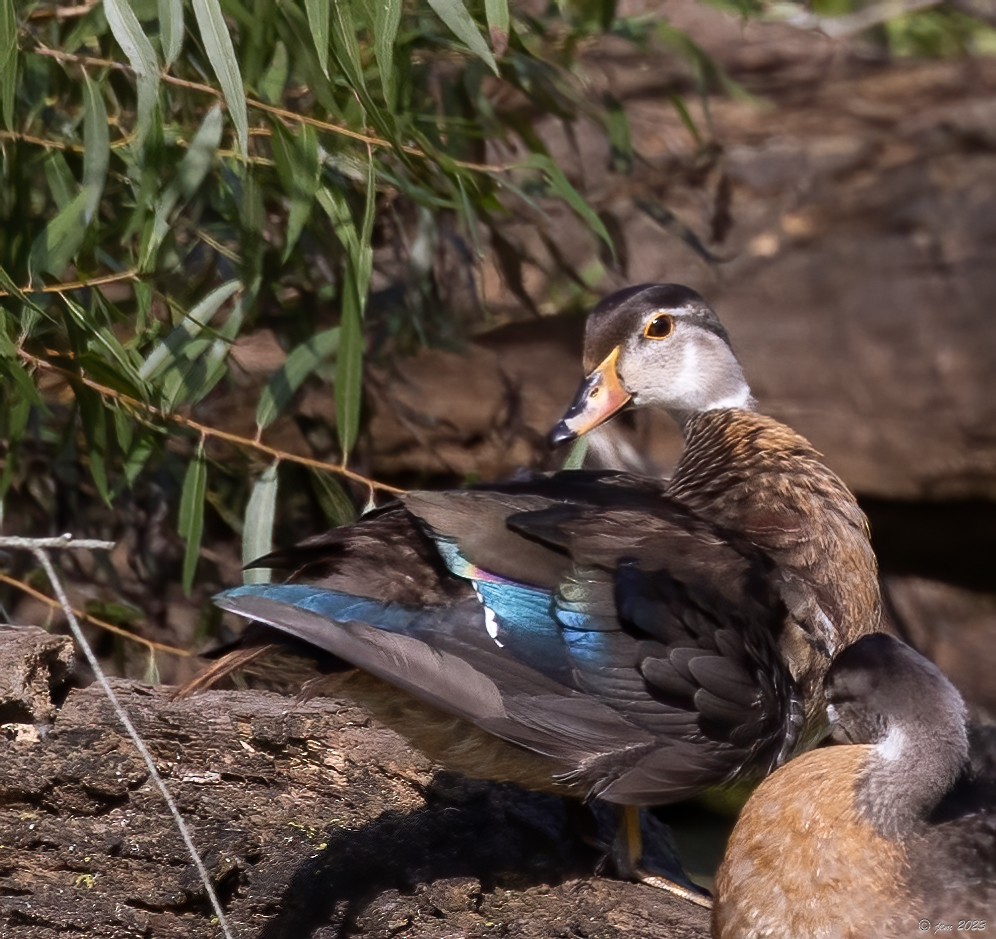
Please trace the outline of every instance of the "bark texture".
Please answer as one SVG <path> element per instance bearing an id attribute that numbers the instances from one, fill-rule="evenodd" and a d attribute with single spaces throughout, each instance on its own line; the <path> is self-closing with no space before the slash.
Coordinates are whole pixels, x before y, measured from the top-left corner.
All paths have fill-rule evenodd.
<path id="1" fill-rule="evenodd" d="M 431 765 L 349 703 L 324 698 L 301 703 L 267 692 L 212 692 L 184 701 L 171 701 L 168 690 L 117 680 L 113 686 L 145 739 L 199 847 L 234 934 L 241 939 L 326 939 L 349 936 L 439 939 L 446 937 L 590 937 L 594 939 L 700 939 L 708 935 L 706 912 L 653 889 L 597 875 L 599 852 L 585 844 L 568 803 L 506 787 L 435 776 Z M 94 939 L 205 939 L 221 935 L 189 856 L 149 773 L 98 687 L 67 689 L 70 642 L 27 626 L 0 630 L 0 718 L 0 934 L 25 939 L 78 935 Z"/>

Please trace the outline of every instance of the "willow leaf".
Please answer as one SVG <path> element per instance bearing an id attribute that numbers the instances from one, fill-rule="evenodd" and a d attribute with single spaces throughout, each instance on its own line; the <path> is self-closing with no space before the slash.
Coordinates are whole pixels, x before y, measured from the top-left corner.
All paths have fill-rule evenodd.
<path id="1" fill-rule="evenodd" d="M 80 191 L 68 205 L 59 212 L 36 238 L 32 245 L 29 255 L 29 267 L 34 272 L 47 272 L 56 277 L 61 276 L 81 246 L 86 234 L 86 215 L 88 203 L 88 192 Z"/>
<path id="2" fill-rule="evenodd" d="M 146 358 L 138 372 L 142 380 L 152 380 L 160 377 L 180 360 L 194 356 L 190 347 L 210 323 L 225 302 L 239 290 L 242 284 L 236 280 L 231 280 L 214 289 L 188 312 L 181 323 L 161 342 L 152 351 Z"/>
<path id="3" fill-rule="evenodd" d="M 185 593 L 189 595 L 191 590 L 199 556 L 203 532 L 204 512 L 207 476 L 207 470 L 202 441 L 186 472 L 182 489 L 178 523 L 178 533 L 185 539 L 186 543 L 182 574 L 182 583 Z"/>
<path id="4" fill-rule="evenodd" d="M 220 106 L 216 105 L 207 112 L 177 169 L 176 174 L 165 189 L 156 204 L 154 217 L 141 258 L 141 268 L 146 268 L 151 264 L 168 230 L 174 210 L 185 205 L 197 190 L 209 173 L 222 138 L 223 120 Z"/>
<path id="5" fill-rule="evenodd" d="M 592 229 L 615 256 L 615 244 L 604 224 L 595 212 L 570 182 L 553 160 L 544 154 L 535 153 L 527 160 L 528 164 L 542 171 L 554 192 Z"/>
<path id="6" fill-rule="evenodd" d="M 248 149 L 248 124 L 247 107 L 241 74 L 230 32 L 223 15 L 218 0 L 192 0 L 194 12 L 206 53 L 220 85 L 227 107 L 235 128 L 240 152 L 245 155 Z"/>
<path id="7" fill-rule="evenodd" d="M 257 427 L 262 432 L 287 406 L 303 383 L 325 361 L 331 358 L 339 349 L 340 327 L 333 327 L 317 334 L 295 348 L 288 356 L 282 367 L 272 375 L 261 395 L 256 414 Z"/>
<path id="8" fill-rule="evenodd" d="M 272 551 L 272 538 L 275 516 L 278 485 L 278 461 L 274 461 L 254 483 L 247 507 L 243 532 L 242 555 L 244 566 Z M 246 583 L 268 583 L 271 578 L 269 568 L 245 570 L 244 579 Z"/>
<path id="9" fill-rule="evenodd" d="M 159 85 L 159 65 L 154 48 L 144 32 L 135 14 L 127 0 L 104 0 L 103 9 L 113 36 L 124 53 L 136 77 L 138 94 L 138 112 L 137 145 L 140 149 L 151 126 Z"/>
<path id="10" fill-rule="evenodd" d="M 462 0 L 428 0 L 429 5 L 456 37 L 473 53 L 483 61 L 497 76 L 498 68 L 495 59 L 487 43 L 482 36 L 478 27 Z"/>
<path id="11" fill-rule="evenodd" d="M 287 260 L 296 244 L 311 213 L 320 181 L 321 169 L 321 156 L 316 133 L 312 127 L 304 126 L 293 134 L 278 123 L 273 126 L 272 146 L 275 164 L 282 187 L 289 200 L 288 222 L 283 252 L 283 261 Z"/>
<path id="12" fill-rule="evenodd" d="M 358 436 L 362 389 L 363 336 L 361 303 L 357 289 L 356 270 L 351 262 L 344 271 L 342 303 L 340 346 L 337 361 L 335 386 L 337 429 L 344 464 Z"/>
<path id="13" fill-rule="evenodd" d="M 330 43 L 330 6 L 338 0 L 305 0 L 306 13 L 310 30 L 320 66 L 325 76 L 329 77 L 328 63 Z"/>
<path id="14" fill-rule="evenodd" d="M 106 110 L 100 90 L 84 72 L 84 145 L 82 183 L 82 188 L 85 199 L 84 221 L 86 225 L 90 224 L 99 207 L 106 180 L 110 157 L 110 145 Z"/>
<path id="15" fill-rule="evenodd" d="M 397 103 L 397 85 L 398 67 L 394 52 L 394 48 L 402 16 L 403 0 L 368 0 L 367 4 L 374 37 L 374 51 L 386 105 L 389 110 L 394 111 Z"/>
<path id="16" fill-rule="evenodd" d="M 510 25 L 510 16 L 508 0 L 485 0 L 485 13 L 490 35 L 492 49 L 498 54 L 502 54 L 508 45 Z"/>
<path id="17" fill-rule="evenodd" d="M 158 6 L 160 29 L 160 38 L 166 67 L 169 68 L 177 58 L 182 48 L 184 32 L 183 0 L 158 0 Z"/>
<path id="18" fill-rule="evenodd" d="M 18 48 L 18 23 L 13 0 L 0 0 L 0 116 L 8 130 L 15 129 L 14 101 L 17 86 Z"/>

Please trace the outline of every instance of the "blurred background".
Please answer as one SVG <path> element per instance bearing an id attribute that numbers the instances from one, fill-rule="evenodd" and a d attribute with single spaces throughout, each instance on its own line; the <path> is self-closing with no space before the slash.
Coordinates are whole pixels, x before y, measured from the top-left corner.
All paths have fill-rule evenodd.
<path id="1" fill-rule="evenodd" d="M 988 0 L 766 2 L 462 0 L 256 4 L 227 0 L 107 0 L 70 6 L 0 0 L 0 487 L 3 533 L 109 538 L 118 544 L 110 554 L 59 558 L 90 635 L 112 671 L 153 680 L 183 681 L 197 668 L 190 654 L 226 634 L 210 595 L 241 580 L 243 560 L 350 518 L 397 487 L 458 485 L 559 465 L 543 441 L 577 386 L 584 314 L 601 295 L 631 283 L 674 280 L 702 291 L 727 325 L 762 408 L 807 435 L 857 493 L 871 520 L 891 617 L 901 632 L 946 670 L 983 717 L 996 714 L 996 4 Z M 667 474 L 681 445 L 667 421 L 624 418 L 593 449 L 590 459 Z M 62 627 L 30 558 L 5 553 L 0 575 L 3 620 Z"/>

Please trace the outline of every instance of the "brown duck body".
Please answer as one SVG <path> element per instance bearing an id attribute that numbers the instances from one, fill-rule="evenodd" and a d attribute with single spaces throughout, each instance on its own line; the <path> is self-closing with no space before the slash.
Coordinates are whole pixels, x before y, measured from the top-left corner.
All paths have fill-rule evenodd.
<path id="1" fill-rule="evenodd" d="M 754 411 L 725 409 L 701 412 L 690 417 L 684 427 L 686 446 L 668 487 L 668 494 L 703 518 L 747 538 L 772 560 L 781 596 L 790 613 L 787 628 L 779 639 L 779 648 L 806 701 L 808 735 L 819 735 L 824 725 L 821 688 L 833 654 L 863 635 L 884 629 L 876 558 L 870 543 L 867 519 L 846 484 L 823 463 L 821 456 L 806 439 L 778 421 Z"/>
<path id="2" fill-rule="evenodd" d="M 835 737 L 854 742 L 805 753 L 763 781 L 751 797 L 738 820 L 717 877 L 712 929 L 715 939 L 853 939 L 897 939 L 941 932 L 984 932 L 991 927 L 996 901 L 996 778 L 991 767 L 975 769 L 969 763 L 964 707 L 956 691 L 933 665 L 891 636 L 869 636 L 842 652 L 828 673 L 828 696 L 837 724 Z"/>
<path id="3" fill-rule="evenodd" d="M 613 390 L 606 382 L 638 384 L 654 374 L 653 362 L 620 352 L 619 336 L 678 356 L 660 368 L 677 376 L 676 414 L 686 433 L 686 449 L 670 484 L 618 474 L 564 473 L 541 479 L 449 493 L 412 493 L 350 525 L 263 559 L 258 564 L 285 572 L 286 584 L 234 588 L 217 599 L 224 608 L 264 623 L 367 673 L 342 687 L 433 758 L 464 773 L 640 806 L 674 801 L 744 776 L 762 776 L 824 732 L 815 693 L 834 648 L 880 625 L 877 575 L 862 515 L 845 485 L 824 466 L 811 446 L 788 428 L 756 412 L 722 328 L 698 296 L 684 288 L 655 286 L 623 292 L 589 322 L 610 321 L 592 344 L 612 347 L 570 411 L 566 440 L 589 416 L 591 401 L 617 404 L 644 392 Z M 244 651 L 214 668 L 209 680 L 256 653 Z M 695 362 L 715 367 L 699 375 Z"/>

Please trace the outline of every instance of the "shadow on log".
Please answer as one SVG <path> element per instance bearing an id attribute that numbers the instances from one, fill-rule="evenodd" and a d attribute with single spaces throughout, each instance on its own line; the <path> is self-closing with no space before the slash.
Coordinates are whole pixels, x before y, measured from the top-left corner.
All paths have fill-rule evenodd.
<path id="1" fill-rule="evenodd" d="M 263 939 L 311 937 L 545 937 L 564 936 L 699 939 L 708 935 L 708 913 L 654 889 L 597 876 L 599 853 L 583 840 L 567 802 L 521 790 L 433 775 L 433 766 L 353 705 L 325 698 L 300 703 L 266 692 L 210 692 L 186 701 L 172 701 L 166 691 L 120 680 L 114 684 L 190 827 L 236 936 Z M 0 934 L 39 939 L 72 933 L 98 938 L 216 937 L 220 932 L 192 863 L 155 786 L 98 687 L 70 688 L 72 643 L 32 627 L 0 629 L 0 711 L 3 759 L 0 769 Z"/>

